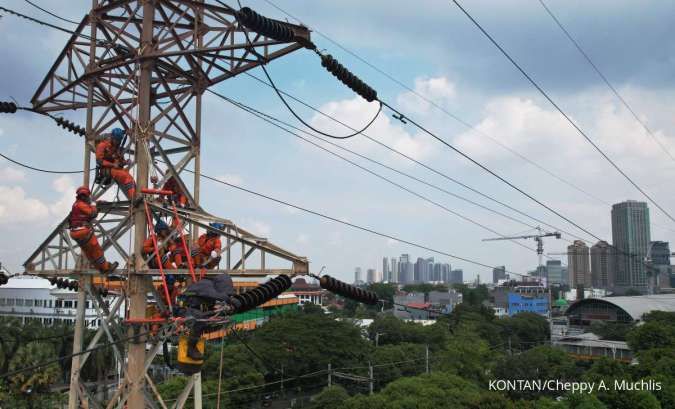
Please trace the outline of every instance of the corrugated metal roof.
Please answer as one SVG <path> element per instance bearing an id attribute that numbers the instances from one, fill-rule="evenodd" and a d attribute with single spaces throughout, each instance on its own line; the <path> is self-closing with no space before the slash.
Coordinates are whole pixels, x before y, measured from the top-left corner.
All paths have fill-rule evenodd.
<path id="1" fill-rule="evenodd" d="M 659 294 L 655 295 L 635 296 L 604 297 L 602 298 L 588 298 L 577 301 L 568 308 L 566 314 L 570 314 L 577 308 L 585 303 L 593 301 L 603 301 L 614 305 L 622 309 L 627 313 L 635 320 L 640 320 L 644 314 L 653 311 L 658 310 L 662 311 L 675 312 L 675 294 Z"/>

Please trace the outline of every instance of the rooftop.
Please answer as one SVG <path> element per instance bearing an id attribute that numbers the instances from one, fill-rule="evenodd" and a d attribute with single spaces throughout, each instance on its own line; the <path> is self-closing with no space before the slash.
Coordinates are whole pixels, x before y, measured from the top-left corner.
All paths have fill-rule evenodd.
<path id="1" fill-rule="evenodd" d="M 631 316 L 633 320 L 640 320 L 643 315 L 651 311 L 662 311 L 675 312 L 675 295 L 671 294 L 659 294 L 655 295 L 633 296 L 606 297 L 600 298 L 587 298 L 574 302 L 567 310 L 566 315 L 570 315 L 574 314 L 576 309 L 593 302 L 601 302 L 610 304 L 621 309 Z"/>

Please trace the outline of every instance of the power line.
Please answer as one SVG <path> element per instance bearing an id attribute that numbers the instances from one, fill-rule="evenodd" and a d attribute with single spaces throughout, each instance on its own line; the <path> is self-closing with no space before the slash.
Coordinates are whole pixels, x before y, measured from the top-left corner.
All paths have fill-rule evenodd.
<path id="1" fill-rule="evenodd" d="M 491 201 L 543 225 L 564 233 L 572 237 L 586 241 L 586 240 L 566 230 L 551 224 L 509 205 L 508 204 L 462 182 L 414 158 L 409 155 L 374 138 L 362 132 L 361 135 L 370 141 L 432 172 L 455 184 L 456 184 L 474 193 Z M 293 100 L 301 104 L 323 116 L 349 129 L 355 130 L 353 127 L 322 111 L 304 101 L 285 91 L 279 90 L 282 93 Z M 244 73 L 262 84 L 272 88 L 272 85 L 250 73 Z M 297 127 L 275 119 L 276 120 L 298 130 Z M 528 224 L 524 224 L 530 227 L 535 227 Z M 305 130 L 300 131 L 307 133 Z M 354 153 L 356 155 L 361 155 Z"/>
<path id="2" fill-rule="evenodd" d="M 83 171 L 61 171 L 49 170 L 35 167 L 22 163 L 11 158 L 1 153 L 0 152 L 0 157 L 1 157 L 10 162 L 24 168 L 39 172 L 53 174 L 76 174 L 83 173 Z"/>
<path id="3" fill-rule="evenodd" d="M 670 158 L 671 160 L 675 162 L 675 157 L 656 136 L 642 119 L 640 119 L 636 112 L 628 103 L 608 79 L 600 70 L 590 57 L 556 16 L 543 0 L 538 0 L 547 13 L 584 58 L 617 98 L 627 109 L 638 123 L 643 127 L 646 132 Z"/>
<path id="4" fill-rule="evenodd" d="M 477 21 L 476 19 L 463 8 L 457 0 L 451 0 L 492 43 L 521 73 L 551 104 L 576 131 L 583 136 L 586 141 L 593 146 L 598 153 L 609 163 L 632 185 L 646 198 L 664 214 L 675 223 L 675 218 L 668 213 L 665 209 L 648 194 L 629 176 L 591 139 L 543 89 L 506 51 Z"/>
<path id="5" fill-rule="evenodd" d="M 370 228 L 336 218 L 316 210 L 314 210 L 280 199 L 233 184 L 221 180 L 203 173 L 199 173 L 198 175 L 203 178 L 261 198 L 284 205 L 321 218 L 381 237 L 391 239 L 407 245 L 462 261 L 485 268 L 492 269 L 497 267 L 440 250 L 395 236 L 391 234 L 383 233 Z M 525 277 L 530 277 L 524 274 L 507 271 L 507 273 Z M 192 174 L 196 174 L 195 172 L 189 169 L 183 170 Z"/>
<path id="6" fill-rule="evenodd" d="M 37 9 L 42 11 L 58 19 L 75 25 L 79 25 L 79 23 L 75 21 L 62 17 L 48 10 L 43 8 L 36 4 L 28 0 L 25 0 L 25 2 Z"/>
<path id="7" fill-rule="evenodd" d="M 67 33 L 71 35 L 80 36 L 89 40 L 93 38 L 62 27 L 40 20 L 7 8 L 0 6 L 0 11 L 2 11 L 38 24 Z"/>
<path id="8" fill-rule="evenodd" d="M 400 80 L 370 62 L 363 57 L 351 50 L 314 27 L 310 27 L 313 31 L 345 52 L 363 63 L 417 97 L 426 102 L 447 116 L 458 122 L 469 130 L 487 138 L 515 156 L 535 167 L 564 184 L 602 204 L 609 205 L 609 203 L 576 185 L 570 181 L 560 176 L 500 141 L 494 137 L 481 130 L 447 109 L 404 83 Z M 303 24 L 302 20 L 278 6 L 269 0 L 263 0 L 268 4 L 289 17 Z"/>
<path id="9" fill-rule="evenodd" d="M 280 129 L 336 157 L 341 159 L 354 166 L 409 193 L 416 197 L 434 205 L 451 214 L 501 237 L 506 237 L 505 235 L 466 216 L 454 211 L 443 205 L 400 184 L 349 159 L 307 139 L 298 134 L 293 132 L 288 129 L 265 118 L 262 113 L 214 91 L 208 90 L 213 94 L 230 103 L 248 112 Z M 517 245 L 525 248 L 529 250 L 537 251 L 514 240 L 509 240 Z"/>

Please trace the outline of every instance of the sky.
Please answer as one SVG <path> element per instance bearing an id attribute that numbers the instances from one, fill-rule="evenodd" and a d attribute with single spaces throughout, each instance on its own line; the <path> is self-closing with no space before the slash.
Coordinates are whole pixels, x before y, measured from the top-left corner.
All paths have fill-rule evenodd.
<path id="1" fill-rule="evenodd" d="M 312 40 L 378 91 L 380 98 L 598 237 L 611 242 L 610 204 L 626 200 L 645 200 L 493 46 L 452 2 L 424 0 L 413 2 L 271 0 L 275 4 L 365 60 L 367 64 L 315 32 Z M 417 193 L 413 195 L 209 95 L 204 105 L 203 172 L 223 180 L 405 240 L 492 266 L 505 265 L 509 271 L 523 273 L 536 267 L 535 241 L 521 241 L 523 247 L 508 241 L 482 242 L 484 238 L 521 233 L 531 228 L 484 210 L 441 191 L 344 152 L 347 158 Z M 675 176 L 675 164 L 614 95 L 554 23 L 537 0 L 465 1 L 461 4 L 474 16 L 591 139 L 670 214 L 675 214 L 675 201 L 669 181 Z M 675 2 L 591 1 L 547 0 L 547 4 L 658 140 L 675 156 L 675 108 L 672 103 L 675 92 Z M 382 269 L 382 256 L 432 257 L 464 270 L 464 279 L 491 279 L 491 270 L 335 223 L 207 181 L 202 184 L 203 207 L 310 260 L 310 268 L 352 281 L 355 267 Z M 68 212 L 79 176 L 37 174 L 0 160 L 0 261 L 14 272 Z M 546 239 L 545 252 L 563 252 L 575 235 L 592 244 L 597 240 L 516 192 L 434 139 L 384 112 L 365 133 L 438 171 L 542 221 L 566 232 L 561 240 Z M 0 20 L 0 100 L 27 103 L 69 36 L 6 14 Z M 301 50 L 269 64 L 269 71 L 278 86 L 357 129 L 364 125 L 377 110 L 328 74 L 312 52 Z M 48 169 L 76 170 L 82 167 L 82 141 L 41 116 L 22 113 L 0 116 L 0 152 L 20 161 Z M 535 225 L 539 224 L 458 185 L 379 146 L 361 135 L 333 142 L 455 194 Z M 217 86 L 215 90 L 301 127 L 270 89 L 243 75 Z M 84 0 L 39 0 L 37 4 L 79 22 L 91 2 Z M 653 240 L 675 240 L 675 223 L 650 204 Z M 297 112 L 318 129 L 344 136 L 349 131 L 296 104 Z M 72 28 L 19 0 L 8 0 L 2 5 L 65 27 Z M 289 18 L 263 0 L 241 2 L 274 19 Z M 420 99 L 415 92 L 436 103 L 444 112 Z M 451 113 L 476 130 L 469 129 L 447 114 Z M 384 71 L 415 93 L 384 76 Z M 539 168 L 523 160 L 523 156 L 538 164 Z M 465 221 L 468 217 L 484 227 Z"/>

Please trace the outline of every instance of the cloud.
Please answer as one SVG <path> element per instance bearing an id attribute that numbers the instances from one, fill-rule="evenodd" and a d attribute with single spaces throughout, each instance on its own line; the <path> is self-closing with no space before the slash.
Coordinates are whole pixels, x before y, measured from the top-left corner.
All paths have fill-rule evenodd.
<path id="1" fill-rule="evenodd" d="M 270 225 L 262 221 L 258 220 L 247 220 L 242 227 L 247 230 L 256 235 L 260 237 L 265 238 L 269 238 L 272 230 Z"/>
<path id="2" fill-rule="evenodd" d="M 302 233 L 297 236 L 296 241 L 300 244 L 308 244 L 310 240 L 310 236 L 304 233 Z"/>
<path id="3" fill-rule="evenodd" d="M 74 193 L 76 188 L 72 177 L 64 175 L 55 179 L 52 183 L 52 188 L 57 192 L 61 194 L 61 197 L 54 203 L 49 206 L 52 215 L 59 218 L 64 217 L 70 212 L 75 197 Z"/>
<path id="4" fill-rule="evenodd" d="M 0 186 L 0 224 L 6 225 L 11 224 L 40 221 L 46 219 L 49 215 L 49 207 L 38 199 L 27 197 L 26 192 L 20 187 L 16 187 Z"/>
<path id="5" fill-rule="evenodd" d="M 17 182 L 25 180 L 25 173 L 12 167 L 5 167 L 0 169 L 0 182 Z"/>
<path id="6" fill-rule="evenodd" d="M 455 97 L 457 93 L 455 84 L 451 82 L 447 77 L 441 76 L 437 77 L 419 77 L 414 80 L 414 89 L 415 93 L 409 91 L 402 94 L 397 97 L 397 102 L 403 111 L 418 114 L 424 114 L 433 109 L 432 105 L 421 99 L 415 94 L 419 94 L 441 106 L 447 106 Z"/>
<path id="7" fill-rule="evenodd" d="M 382 112 L 372 125 L 366 130 L 365 134 L 381 142 L 407 154 L 419 160 L 429 158 L 434 151 L 435 145 L 431 137 L 421 133 L 412 134 L 408 132 L 397 123 L 393 123 L 389 116 Z M 357 130 L 362 129 L 376 114 L 378 107 L 376 103 L 369 103 L 358 96 L 353 98 L 329 102 L 323 105 L 320 110 Z M 353 131 L 316 112 L 311 121 L 312 126 L 327 133 L 339 136 L 349 135 Z M 365 138 L 360 137 L 349 140 L 350 148 L 354 148 L 361 153 L 367 153 L 382 152 L 382 148 Z M 390 157 L 400 160 L 399 156 L 391 153 Z"/>

